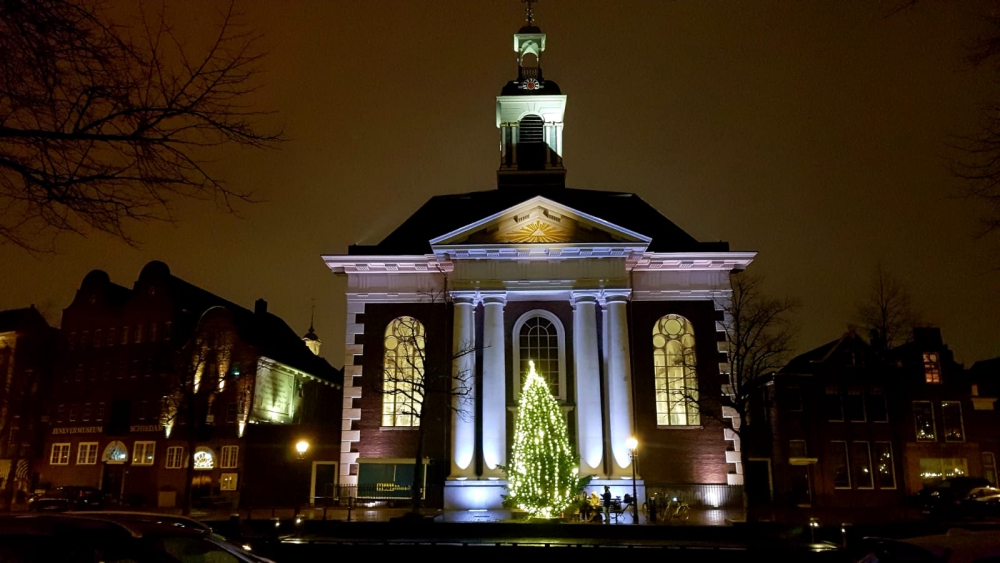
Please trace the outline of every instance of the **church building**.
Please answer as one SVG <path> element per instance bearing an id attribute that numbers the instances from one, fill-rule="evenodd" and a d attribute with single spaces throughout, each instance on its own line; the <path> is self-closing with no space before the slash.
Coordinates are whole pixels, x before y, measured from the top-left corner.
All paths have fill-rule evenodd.
<path id="1" fill-rule="evenodd" d="M 739 439 L 720 422 L 730 413 L 701 411 L 689 398 L 721 396 L 728 366 L 722 327 L 731 272 L 746 269 L 756 253 L 731 251 L 727 242 L 700 242 L 633 193 L 566 188 L 563 143 L 567 96 L 541 69 L 547 36 L 535 25 L 529 6 L 527 22 L 512 37 L 518 63 L 516 78 L 505 84 L 496 99 L 496 121 L 501 143 L 495 189 L 433 197 L 377 245 L 351 245 L 346 253 L 322 256 L 331 271 L 348 279 L 340 485 L 364 487 L 405 492 L 417 456 L 424 458 L 427 501 L 451 509 L 493 509 L 501 506 L 520 390 L 531 360 L 564 411 L 581 475 L 590 476 L 593 491 L 610 484 L 616 496 L 632 492 L 634 475 L 639 496 L 680 486 L 707 491 L 743 484 Z M 467 385 L 461 393 L 435 393 L 432 379 Z M 631 436 L 639 442 L 635 452 L 627 447 Z"/>

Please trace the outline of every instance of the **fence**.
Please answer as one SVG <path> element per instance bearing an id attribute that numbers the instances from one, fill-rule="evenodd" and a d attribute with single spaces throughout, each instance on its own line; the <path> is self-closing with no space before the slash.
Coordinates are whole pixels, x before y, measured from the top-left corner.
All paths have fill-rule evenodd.
<path id="1" fill-rule="evenodd" d="M 406 505 L 411 502 L 412 492 L 411 487 L 388 483 L 349 485 L 328 485 L 316 491 L 317 496 L 313 499 L 313 503 L 317 506 L 341 507 L 363 505 L 389 506 L 389 507 Z M 441 486 L 428 486 L 421 488 L 420 492 L 422 501 L 438 505 L 441 491 Z"/>
<path id="2" fill-rule="evenodd" d="M 658 484 L 646 483 L 646 497 L 656 494 L 664 498 L 671 499 L 675 498 L 679 501 L 687 503 L 690 507 L 713 508 L 743 508 L 743 485 L 710 484 Z"/>

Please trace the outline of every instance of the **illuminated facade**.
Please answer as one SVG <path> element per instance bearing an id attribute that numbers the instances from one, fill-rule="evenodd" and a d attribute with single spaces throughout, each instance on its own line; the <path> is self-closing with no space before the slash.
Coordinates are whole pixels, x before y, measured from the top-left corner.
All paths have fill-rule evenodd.
<path id="1" fill-rule="evenodd" d="M 250 467 L 246 462 L 248 450 L 258 445 L 259 426 L 294 426 L 308 423 L 333 425 L 324 435 L 339 430 L 339 417 L 323 417 L 323 405 L 340 401 L 339 372 L 309 350 L 305 342 L 259 300 L 251 312 L 172 275 L 165 264 L 153 261 L 145 266 L 131 289 L 113 283 L 104 271 L 93 271 L 85 277 L 72 303 L 64 311 L 52 389 L 46 398 L 45 444 L 38 472 L 41 486 L 77 485 L 101 488 L 109 497 L 142 506 L 180 506 L 188 462 L 195 463 L 195 496 L 215 497 L 235 506 L 243 495 L 248 474 L 263 467 Z M 331 464 L 337 462 L 334 446 L 323 453 Z M 270 489 L 288 491 L 272 481 Z"/>
<path id="2" fill-rule="evenodd" d="M 434 197 L 379 244 L 350 246 L 347 253 L 322 257 L 333 273 L 347 277 L 347 329 L 340 480 L 345 486 L 369 482 L 370 476 L 415 461 L 418 424 L 427 425 L 424 452 L 429 462 L 428 486 L 442 485 L 441 501 L 446 508 L 498 508 L 505 483 L 501 468 L 508 460 L 520 390 L 528 361 L 534 361 L 566 416 L 581 475 L 594 477 L 593 486 L 612 485 L 619 496 L 631 491 L 632 466 L 626 442 L 631 435 L 639 438 L 641 488 L 707 484 L 742 484 L 738 440 L 714 418 L 689 410 L 678 400 L 679 384 L 695 387 L 706 396 L 719 396 L 727 361 L 720 336 L 723 305 L 729 297 L 729 272 L 746 268 L 756 253 L 730 251 L 727 242 L 699 242 L 632 193 L 566 189 L 563 147 L 564 115 L 568 96 L 542 74 L 541 61 L 547 37 L 530 19 L 513 37 L 519 76 L 505 85 L 495 103 L 501 144 L 496 190 Z M 427 377 L 449 371 L 474 383 L 460 396 L 425 396 L 422 419 L 393 419 L 398 396 L 386 392 L 385 380 L 398 369 L 391 327 L 408 318 L 418 320 L 427 338 L 419 359 Z"/>

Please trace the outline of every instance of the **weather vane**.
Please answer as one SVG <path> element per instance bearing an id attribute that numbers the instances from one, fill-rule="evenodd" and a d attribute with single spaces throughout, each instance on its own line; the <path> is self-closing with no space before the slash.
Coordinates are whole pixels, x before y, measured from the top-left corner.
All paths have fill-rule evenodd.
<path id="1" fill-rule="evenodd" d="M 526 13 L 525 11 L 527 25 L 532 27 L 533 23 L 533 18 L 532 3 L 539 0 L 523 0 L 521 1 L 527 4 Z"/>

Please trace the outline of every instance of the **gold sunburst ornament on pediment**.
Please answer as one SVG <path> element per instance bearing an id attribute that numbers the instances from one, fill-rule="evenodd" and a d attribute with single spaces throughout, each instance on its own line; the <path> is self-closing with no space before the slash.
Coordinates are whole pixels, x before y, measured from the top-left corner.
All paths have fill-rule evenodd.
<path id="1" fill-rule="evenodd" d="M 568 241 L 568 233 L 559 227 L 540 220 L 536 220 L 519 227 L 513 230 L 501 234 L 497 237 L 499 242 L 512 243 L 559 243 Z"/>

